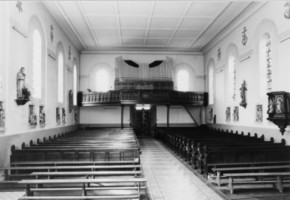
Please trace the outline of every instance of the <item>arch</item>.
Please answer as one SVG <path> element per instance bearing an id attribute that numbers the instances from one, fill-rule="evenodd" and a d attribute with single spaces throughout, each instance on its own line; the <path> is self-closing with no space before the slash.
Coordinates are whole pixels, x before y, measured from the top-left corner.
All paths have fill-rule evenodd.
<path id="1" fill-rule="evenodd" d="M 214 104 L 214 99 L 215 95 L 214 91 L 215 79 L 215 67 L 216 69 L 215 63 L 213 58 L 211 58 L 208 63 L 207 68 L 208 80 L 207 78 L 208 88 L 209 100 L 209 104 L 212 105 Z"/>
<path id="2" fill-rule="evenodd" d="M 92 91 L 102 92 L 106 92 L 113 88 L 114 82 L 114 68 L 109 64 L 105 62 L 98 62 L 93 65 L 89 71 L 89 86 Z"/>
<path id="3" fill-rule="evenodd" d="M 227 83 L 227 94 L 229 102 L 233 103 L 234 102 L 236 101 L 237 91 L 237 72 L 238 72 L 237 68 L 238 64 L 237 60 L 239 55 L 237 45 L 233 43 L 232 43 L 228 46 L 226 54 L 227 56 L 227 75 L 226 79 Z"/>
<path id="4" fill-rule="evenodd" d="M 262 56 L 266 56 L 266 54 L 261 53 L 261 41 L 269 36 L 271 40 L 271 58 L 272 82 L 272 90 L 276 89 L 275 88 L 275 80 L 278 80 L 278 46 L 279 42 L 278 37 L 278 30 L 275 22 L 267 18 L 260 21 L 255 31 L 254 32 L 253 39 L 254 51 L 253 55 L 254 59 L 254 63 L 256 63 L 255 73 L 258 78 L 257 91 L 259 91 L 259 94 L 257 94 L 257 99 L 259 104 L 261 104 L 266 108 L 268 105 L 267 89 L 266 66 L 265 59 L 267 58 L 262 59 Z M 264 109 L 263 110 L 263 121 L 266 122 L 267 113 L 267 109 Z"/>
<path id="5" fill-rule="evenodd" d="M 190 65 L 186 63 L 180 63 L 176 65 L 175 64 L 173 71 L 173 76 L 174 86 L 175 90 L 184 91 L 194 91 L 196 87 L 196 74 L 194 68 Z M 183 76 L 186 78 L 182 79 L 182 77 Z M 181 77 L 178 77 L 179 76 Z M 184 86 L 181 86 L 182 85 Z M 182 88 L 183 87 L 185 88 Z"/>
<path id="6" fill-rule="evenodd" d="M 45 75 L 46 59 L 46 39 L 43 26 L 40 20 L 37 16 L 34 15 L 30 18 L 28 28 L 29 31 L 28 36 L 29 47 L 28 51 L 29 63 L 30 68 L 28 68 L 28 73 L 31 74 L 30 79 L 28 80 L 31 84 L 32 89 L 31 94 L 32 92 L 32 98 L 41 100 L 45 98 L 45 79 L 46 73 Z"/>
<path id="7" fill-rule="evenodd" d="M 64 98 L 65 78 L 65 53 L 64 48 L 62 42 L 58 42 L 56 51 L 57 53 L 57 78 L 57 92 L 58 90 L 57 101 L 59 103 L 64 103 Z"/>

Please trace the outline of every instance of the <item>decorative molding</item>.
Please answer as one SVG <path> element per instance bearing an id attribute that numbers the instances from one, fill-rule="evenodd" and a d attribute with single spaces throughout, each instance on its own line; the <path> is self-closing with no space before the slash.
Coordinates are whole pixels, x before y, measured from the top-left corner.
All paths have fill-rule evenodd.
<path id="1" fill-rule="evenodd" d="M 220 61 L 222 56 L 221 48 L 219 47 L 217 51 L 217 60 Z"/>
<path id="2" fill-rule="evenodd" d="M 149 47 L 145 49 L 135 48 L 131 47 L 133 48 L 125 48 L 127 49 L 121 48 L 108 48 L 100 50 L 87 50 L 81 51 L 81 54 L 85 54 L 83 55 L 90 54 L 118 54 L 141 55 L 199 55 L 203 56 L 203 53 L 201 52 L 197 49 L 191 49 L 187 51 L 184 51 L 184 49 L 174 48 L 167 49 L 163 48 L 151 48 Z"/>
<path id="3" fill-rule="evenodd" d="M 289 38 L 290 40 L 290 30 L 288 30 L 280 34 L 279 35 L 279 39 L 280 43 L 282 43 L 288 40 Z"/>
<path id="4" fill-rule="evenodd" d="M 247 44 L 248 38 L 246 34 L 247 30 L 247 27 L 243 27 L 242 36 L 242 44 L 245 46 Z"/>
<path id="5" fill-rule="evenodd" d="M 253 49 L 251 49 L 249 50 L 243 54 L 239 56 L 238 60 L 240 61 L 238 62 L 244 62 L 246 60 L 250 59 L 253 53 Z"/>
<path id="6" fill-rule="evenodd" d="M 50 28 L 50 37 L 51 43 L 53 43 L 54 35 L 53 31 L 54 29 L 53 25 L 51 23 Z"/>
<path id="7" fill-rule="evenodd" d="M 56 53 L 52 50 L 49 48 L 47 48 L 47 52 L 49 57 L 55 61 L 56 61 Z"/>
<path id="8" fill-rule="evenodd" d="M 216 68 L 216 73 L 218 73 L 218 71 L 221 72 L 220 70 L 224 71 L 222 70 L 226 69 L 226 65 L 227 64 L 223 63 L 221 65 Z"/>
<path id="9" fill-rule="evenodd" d="M 224 69 L 217 69 L 216 72 L 216 74 L 220 73 L 224 71 Z"/>
<path id="10" fill-rule="evenodd" d="M 71 46 L 69 46 L 68 51 L 68 59 L 71 60 Z"/>
<path id="11" fill-rule="evenodd" d="M 18 33 L 25 38 L 27 38 L 27 36 L 24 32 L 23 34 L 23 31 L 22 31 L 18 28 L 16 26 L 12 26 L 12 29 Z"/>

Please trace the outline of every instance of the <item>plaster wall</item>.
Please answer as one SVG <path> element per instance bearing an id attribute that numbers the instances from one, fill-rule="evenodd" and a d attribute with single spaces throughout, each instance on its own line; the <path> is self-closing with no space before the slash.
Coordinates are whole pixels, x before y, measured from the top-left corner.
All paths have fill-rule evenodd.
<path id="1" fill-rule="evenodd" d="M 290 145 L 290 129 L 288 128 L 284 135 L 280 134 L 278 127 L 271 122 L 267 120 L 267 94 L 261 94 L 261 86 L 260 82 L 261 76 L 261 69 L 259 69 L 259 42 L 261 37 L 266 33 L 271 36 L 271 54 L 272 78 L 273 84 L 272 91 L 285 91 L 290 92 L 290 85 L 289 78 L 290 70 L 289 66 L 290 60 L 289 52 L 290 44 L 290 28 L 289 19 L 284 18 L 285 2 L 280 1 L 276 2 L 271 1 L 267 2 L 259 2 L 259 9 L 255 10 L 248 9 L 245 13 L 236 19 L 226 28 L 220 33 L 203 49 L 206 68 L 207 72 L 210 63 L 214 63 L 215 71 L 215 81 L 214 104 L 208 106 L 206 113 L 206 120 L 211 126 L 221 128 L 228 130 L 239 131 L 240 134 L 242 130 L 249 132 L 253 135 L 257 133 L 259 138 L 264 134 L 266 140 L 270 140 L 272 136 L 276 142 L 285 139 L 287 144 Z M 229 86 L 228 75 L 228 60 L 230 52 L 233 47 L 238 55 L 236 62 L 237 70 L 237 96 L 236 101 L 232 101 L 229 95 L 228 84 Z M 240 87 L 245 79 L 247 86 L 246 100 L 247 98 L 247 107 L 245 108 L 238 105 L 241 101 L 240 94 Z M 260 103 L 263 107 L 263 122 L 256 122 L 256 107 Z M 235 106 L 239 106 L 239 121 L 233 121 L 233 110 Z M 213 120 L 210 121 L 209 112 L 209 108 L 213 108 L 213 115 L 216 115 L 216 124 L 213 124 Z M 231 107 L 231 120 L 227 122 L 225 112 L 227 107 Z M 242 33 L 246 26 L 247 43 L 243 46 L 242 42 Z M 221 51 L 221 59 L 219 60 L 217 54 L 219 48 Z M 206 78 L 206 87 L 208 91 L 208 78 Z"/>
<path id="2" fill-rule="evenodd" d="M 72 73 L 73 59 L 77 60 L 77 67 L 79 67 L 79 53 L 72 43 L 67 37 L 40 1 L 26 1 L 22 2 L 22 9 L 21 13 L 16 6 L 17 1 L 0 1 L 0 25 L 1 29 L 0 34 L 0 101 L 4 101 L 5 119 L 5 128 L 0 130 L 0 150 L 1 154 L 0 161 L 0 166 L 6 165 L 9 161 L 9 154 L 11 145 L 14 144 L 18 149 L 21 143 L 43 137 L 47 137 L 65 131 L 70 131 L 78 128 L 74 119 L 74 112 L 69 112 L 68 105 L 68 92 L 73 86 Z M 42 99 L 32 99 L 24 105 L 17 105 L 15 101 L 17 97 L 17 74 L 22 66 L 25 68 L 26 78 L 26 84 L 30 90 L 32 85 L 31 62 L 29 54 L 31 49 L 30 45 L 29 28 L 32 19 L 36 19 L 40 22 L 44 35 L 44 49 L 42 53 L 44 61 L 42 83 Z M 58 42 L 61 42 L 65 50 L 64 89 L 64 103 L 57 103 L 57 71 L 56 50 Z M 43 105 L 45 110 L 46 118 L 46 123 L 45 127 L 40 127 L 38 122 L 36 128 L 31 128 L 28 123 L 29 111 L 29 105 L 34 105 L 36 114 L 39 120 L 39 106 Z M 56 124 L 56 107 L 61 107 L 66 109 L 66 123 Z M 53 27 L 53 40 L 50 39 L 51 24 Z M 71 49 L 71 58 L 68 52 L 69 46 Z"/>

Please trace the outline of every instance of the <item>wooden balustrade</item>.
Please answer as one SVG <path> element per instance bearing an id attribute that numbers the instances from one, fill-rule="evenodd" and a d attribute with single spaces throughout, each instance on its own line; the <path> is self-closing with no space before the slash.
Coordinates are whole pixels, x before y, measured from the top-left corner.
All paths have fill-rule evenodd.
<path id="1" fill-rule="evenodd" d="M 183 92 L 168 90 L 124 90 L 120 91 L 98 92 L 90 92 L 86 93 L 78 92 L 78 106 L 88 106 L 108 104 L 116 105 L 121 104 L 152 104 L 175 105 L 181 105 L 186 104 L 202 106 L 207 105 L 207 93 L 203 92 Z"/>

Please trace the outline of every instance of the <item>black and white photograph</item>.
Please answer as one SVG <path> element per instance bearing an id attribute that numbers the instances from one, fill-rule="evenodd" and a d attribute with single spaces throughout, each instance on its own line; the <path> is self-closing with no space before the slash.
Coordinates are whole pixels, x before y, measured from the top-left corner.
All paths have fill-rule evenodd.
<path id="1" fill-rule="evenodd" d="M 190 200 L 290 200 L 290 0 L 249 0 L 243 1 L 213 0 L 7 0 L 0 0 L 0 189 L 0 200 Z"/>

